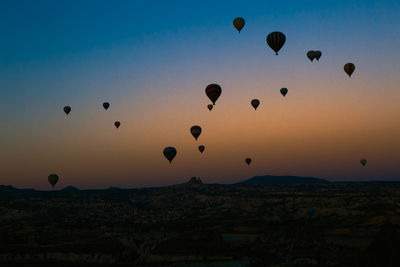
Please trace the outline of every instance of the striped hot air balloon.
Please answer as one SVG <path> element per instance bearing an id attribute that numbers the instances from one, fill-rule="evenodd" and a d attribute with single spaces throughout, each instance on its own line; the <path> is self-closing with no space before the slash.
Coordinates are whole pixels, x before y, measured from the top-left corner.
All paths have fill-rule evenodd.
<path id="1" fill-rule="evenodd" d="M 266 39 L 268 45 L 275 51 L 276 55 L 278 55 L 278 51 L 282 48 L 285 43 L 286 39 L 286 37 L 283 33 L 279 32 L 276 31 L 269 34 L 268 35 Z"/>
<path id="2" fill-rule="evenodd" d="M 214 106 L 215 104 L 215 103 L 221 94 L 222 90 L 220 86 L 217 84 L 211 84 L 207 86 L 205 90 L 206 94 L 212 102 Z"/>

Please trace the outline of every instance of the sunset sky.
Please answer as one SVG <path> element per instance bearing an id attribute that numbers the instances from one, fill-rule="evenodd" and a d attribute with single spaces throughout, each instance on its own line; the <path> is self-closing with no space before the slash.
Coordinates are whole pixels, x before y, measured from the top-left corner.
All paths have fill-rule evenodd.
<path id="1" fill-rule="evenodd" d="M 51 189 L 46 177 L 52 172 L 61 176 L 57 188 L 73 185 L 79 188 L 90 188 L 158 186 L 184 182 L 194 175 L 209 183 L 232 183 L 257 175 L 292 175 L 320 177 L 335 181 L 358 180 L 400 180 L 400 15 L 400 1 L 389 1 L 149 1 L 0 1 L 0 183 L 26 188 Z M 274 31 L 282 31 L 286 36 L 286 43 L 277 57 L 267 45 L 265 36 Z M 205 86 L 216 82 L 222 86 L 222 94 L 211 113 L 206 107 L 210 102 L 205 93 Z M 165 146 L 175 146 L 178 152 L 171 165 L 161 154 Z M 310 62 L 305 55 L 308 50 L 322 50 L 322 56 L 318 62 Z M 231 23 L 238 15 L 247 21 L 240 35 Z M 189 130 L 192 125 L 200 125 L 204 131 L 196 142 Z M 343 64 L 353 62 L 357 68 L 350 79 L 343 70 Z M 256 112 L 249 104 L 254 97 L 262 102 Z M 290 91 L 284 99 L 278 91 L 285 86 Z M 66 104 L 73 109 L 68 116 L 62 111 Z M 250 156 L 254 161 L 249 167 L 243 161 Z M 107 112 L 102 106 L 103 101 L 111 102 Z M 112 123 L 118 119 L 122 126 L 117 130 Z M 361 167 L 360 158 L 368 159 L 367 166 Z M 205 145 L 205 152 L 201 155 L 197 145 Z"/>

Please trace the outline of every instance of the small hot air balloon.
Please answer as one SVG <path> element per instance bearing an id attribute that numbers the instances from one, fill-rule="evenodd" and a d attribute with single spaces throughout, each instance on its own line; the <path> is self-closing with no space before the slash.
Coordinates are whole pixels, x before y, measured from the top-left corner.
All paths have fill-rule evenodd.
<path id="1" fill-rule="evenodd" d="M 281 88 L 280 91 L 281 94 L 285 97 L 288 92 L 288 89 L 286 88 Z"/>
<path id="2" fill-rule="evenodd" d="M 55 186 L 58 181 L 59 178 L 57 174 L 51 174 L 48 176 L 48 180 L 49 182 L 52 186 L 53 187 Z"/>
<path id="3" fill-rule="evenodd" d="M 117 129 L 120 127 L 120 122 L 119 121 L 115 121 L 114 124 Z"/>
<path id="4" fill-rule="evenodd" d="M 344 71 L 349 75 L 349 79 L 350 78 L 355 69 L 355 65 L 352 63 L 346 63 L 344 66 Z"/>
<path id="5" fill-rule="evenodd" d="M 319 57 L 320 58 L 322 54 L 321 51 L 314 51 L 315 59 L 316 57 L 317 61 L 319 61 Z"/>
<path id="6" fill-rule="evenodd" d="M 206 94 L 212 102 L 214 106 L 215 104 L 215 103 L 221 94 L 222 90 L 220 86 L 217 84 L 211 84 L 207 86 L 205 90 Z"/>
<path id="7" fill-rule="evenodd" d="M 110 104 L 108 102 L 104 102 L 103 105 L 104 109 L 107 110 L 109 108 Z"/>
<path id="8" fill-rule="evenodd" d="M 311 62 L 316 58 L 315 51 L 310 50 L 310 51 L 307 52 L 307 57 L 309 58 Z"/>
<path id="9" fill-rule="evenodd" d="M 204 145 L 200 145 L 199 147 L 198 145 L 198 149 L 202 154 L 204 152 L 205 148 L 205 146 Z"/>
<path id="10" fill-rule="evenodd" d="M 238 17 L 234 19 L 233 22 L 234 27 L 238 30 L 239 34 L 240 32 L 244 26 L 245 25 L 245 21 L 242 17 Z"/>
<path id="11" fill-rule="evenodd" d="M 177 153 L 176 149 L 173 147 L 167 147 L 163 150 L 163 154 L 167 159 L 170 163 L 171 165 L 172 160 L 173 160 Z"/>
<path id="12" fill-rule="evenodd" d="M 367 164 L 367 160 L 365 159 L 361 159 L 360 162 L 362 166 L 365 166 Z"/>
<path id="13" fill-rule="evenodd" d="M 210 112 L 213 108 L 213 105 L 212 104 L 208 104 L 207 107 L 209 110 Z"/>
<path id="14" fill-rule="evenodd" d="M 283 33 L 279 32 L 273 32 L 269 34 L 266 39 L 268 45 L 275 51 L 276 55 L 278 55 L 278 51 L 282 48 L 285 43 L 286 39 L 286 37 Z"/>
<path id="15" fill-rule="evenodd" d="M 251 165 L 250 164 L 252 161 L 252 159 L 250 158 L 246 158 L 245 161 L 247 164 L 247 165 Z"/>
<path id="16" fill-rule="evenodd" d="M 66 114 L 68 115 L 70 113 L 71 109 L 71 107 L 69 106 L 65 106 L 63 109 Z"/>
<path id="17" fill-rule="evenodd" d="M 193 125 L 190 129 L 191 134 L 192 134 L 196 141 L 200 135 L 202 131 L 201 127 L 196 125 L 194 127 Z"/>
<path id="18" fill-rule="evenodd" d="M 255 110 L 256 110 L 260 103 L 261 102 L 257 99 L 253 99 L 252 101 L 251 99 L 251 104 Z"/>

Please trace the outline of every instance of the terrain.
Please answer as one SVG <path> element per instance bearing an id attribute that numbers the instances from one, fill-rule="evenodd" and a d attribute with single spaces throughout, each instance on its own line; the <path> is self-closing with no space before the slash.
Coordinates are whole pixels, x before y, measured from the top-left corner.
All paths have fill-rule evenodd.
<path id="1" fill-rule="evenodd" d="M 196 177 L 185 183 L 166 187 L 133 189 L 110 188 L 106 190 L 80 190 L 70 186 L 63 190 L 41 191 L 0 186 L 0 266 L 77 266 L 83 264 L 87 266 L 399 266 L 400 261 L 397 249 L 400 245 L 399 231 L 400 225 L 400 182 L 323 182 L 289 184 L 257 185 L 236 184 L 232 185 L 204 184 Z"/>

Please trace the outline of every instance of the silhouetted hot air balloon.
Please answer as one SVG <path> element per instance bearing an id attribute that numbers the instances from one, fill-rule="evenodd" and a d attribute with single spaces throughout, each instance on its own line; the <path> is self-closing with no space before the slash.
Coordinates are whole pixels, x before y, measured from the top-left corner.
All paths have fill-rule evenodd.
<path id="1" fill-rule="evenodd" d="M 170 163 L 171 165 L 172 160 L 173 160 L 177 153 L 176 149 L 173 147 L 167 147 L 163 150 L 163 154 L 167 159 Z"/>
<path id="2" fill-rule="evenodd" d="M 344 71 L 349 75 L 349 79 L 350 78 L 355 69 L 355 65 L 352 63 L 346 63 L 344 66 Z"/>
<path id="3" fill-rule="evenodd" d="M 115 121 L 114 124 L 117 129 L 120 127 L 120 122 L 119 121 Z"/>
<path id="4" fill-rule="evenodd" d="M 319 57 L 320 58 L 322 54 L 321 51 L 314 51 L 315 59 L 316 57 L 317 61 L 319 61 Z"/>
<path id="5" fill-rule="evenodd" d="M 251 165 L 250 164 L 252 161 L 252 159 L 250 158 L 246 158 L 245 161 L 247 164 L 247 165 Z"/>
<path id="6" fill-rule="evenodd" d="M 310 51 L 307 52 L 307 57 L 309 58 L 311 62 L 316 58 L 315 51 L 310 50 Z"/>
<path id="7" fill-rule="evenodd" d="M 260 103 L 261 102 L 257 99 L 253 99 L 252 101 L 251 99 L 251 104 L 254 108 L 256 110 Z"/>
<path id="8" fill-rule="evenodd" d="M 221 94 L 222 90 L 220 86 L 217 84 L 211 84 L 207 86 L 205 90 L 206 94 L 212 102 L 214 106 L 215 104 L 215 103 Z"/>
<path id="9" fill-rule="evenodd" d="M 279 32 L 273 32 L 269 34 L 266 39 L 268 45 L 275 51 L 276 55 L 278 55 L 278 51 L 282 48 L 285 43 L 286 39 L 286 37 L 283 33 Z"/>
<path id="10" fill-rule="evenodd" d="M 207 107 L 210 111 L 213 109 L 213 105 L 212 104 L 208 104 Z"/>
<path id="11" fill-rule="evenodd" d="M 288 89 L 286 88 L 281 88 L 280 91 L 281 94 L 285 97 L 288 92 Z"/>
<path id="12" fill-rule="evenodd" d="M 201 146 L 198 146 L 199 151 L 200 151 L 202 154 L 205 149 L 205 146 L 203 145 L 199 145 Z"/>
<path id="13" fill-rule="evenodd" d="M 109 108 L 110 104 L 108 102 L 104 102 L 103 105 L 104 109 L 107 110 Z"/>
<path id="14" fill-rule="evenodd" d="M 51 174 L 48 176 L 48 180 L 49 182 L 52 186 L 53 187 L 55 186 L 58 181 L 59 178 L 57 174 Z"/>
<path id="15" fill-rule="evenodd" d="M 200 135 L 202 131 L 201 127 L 196 125 L 194 127 L 193 125 L 190 129 L 191 134 L 194 136 L 195 140 L 197 140 Z"/>
<path id="16" fill-rule="evenodd" d="M 70 113 L 71 109 L 71 107 L 69 106 L 65 106 L 63 109 L 66 114 L 68 115 Z"/>
<path id="17" fill-rule="evenodd" d="M 367 164 L 367 160 L 365 159 L 361 159 L 360 162 L 362 166 L 365 166 Z"/>
<path id="18" fill-rule="evenodd" d="M 233 22 L 234 27 L 238 30 L 239 34 L 240 32 L 244 26 L 245 25 L 245 21 L 242 17 L 238 17 L 234 19 Z"/>

